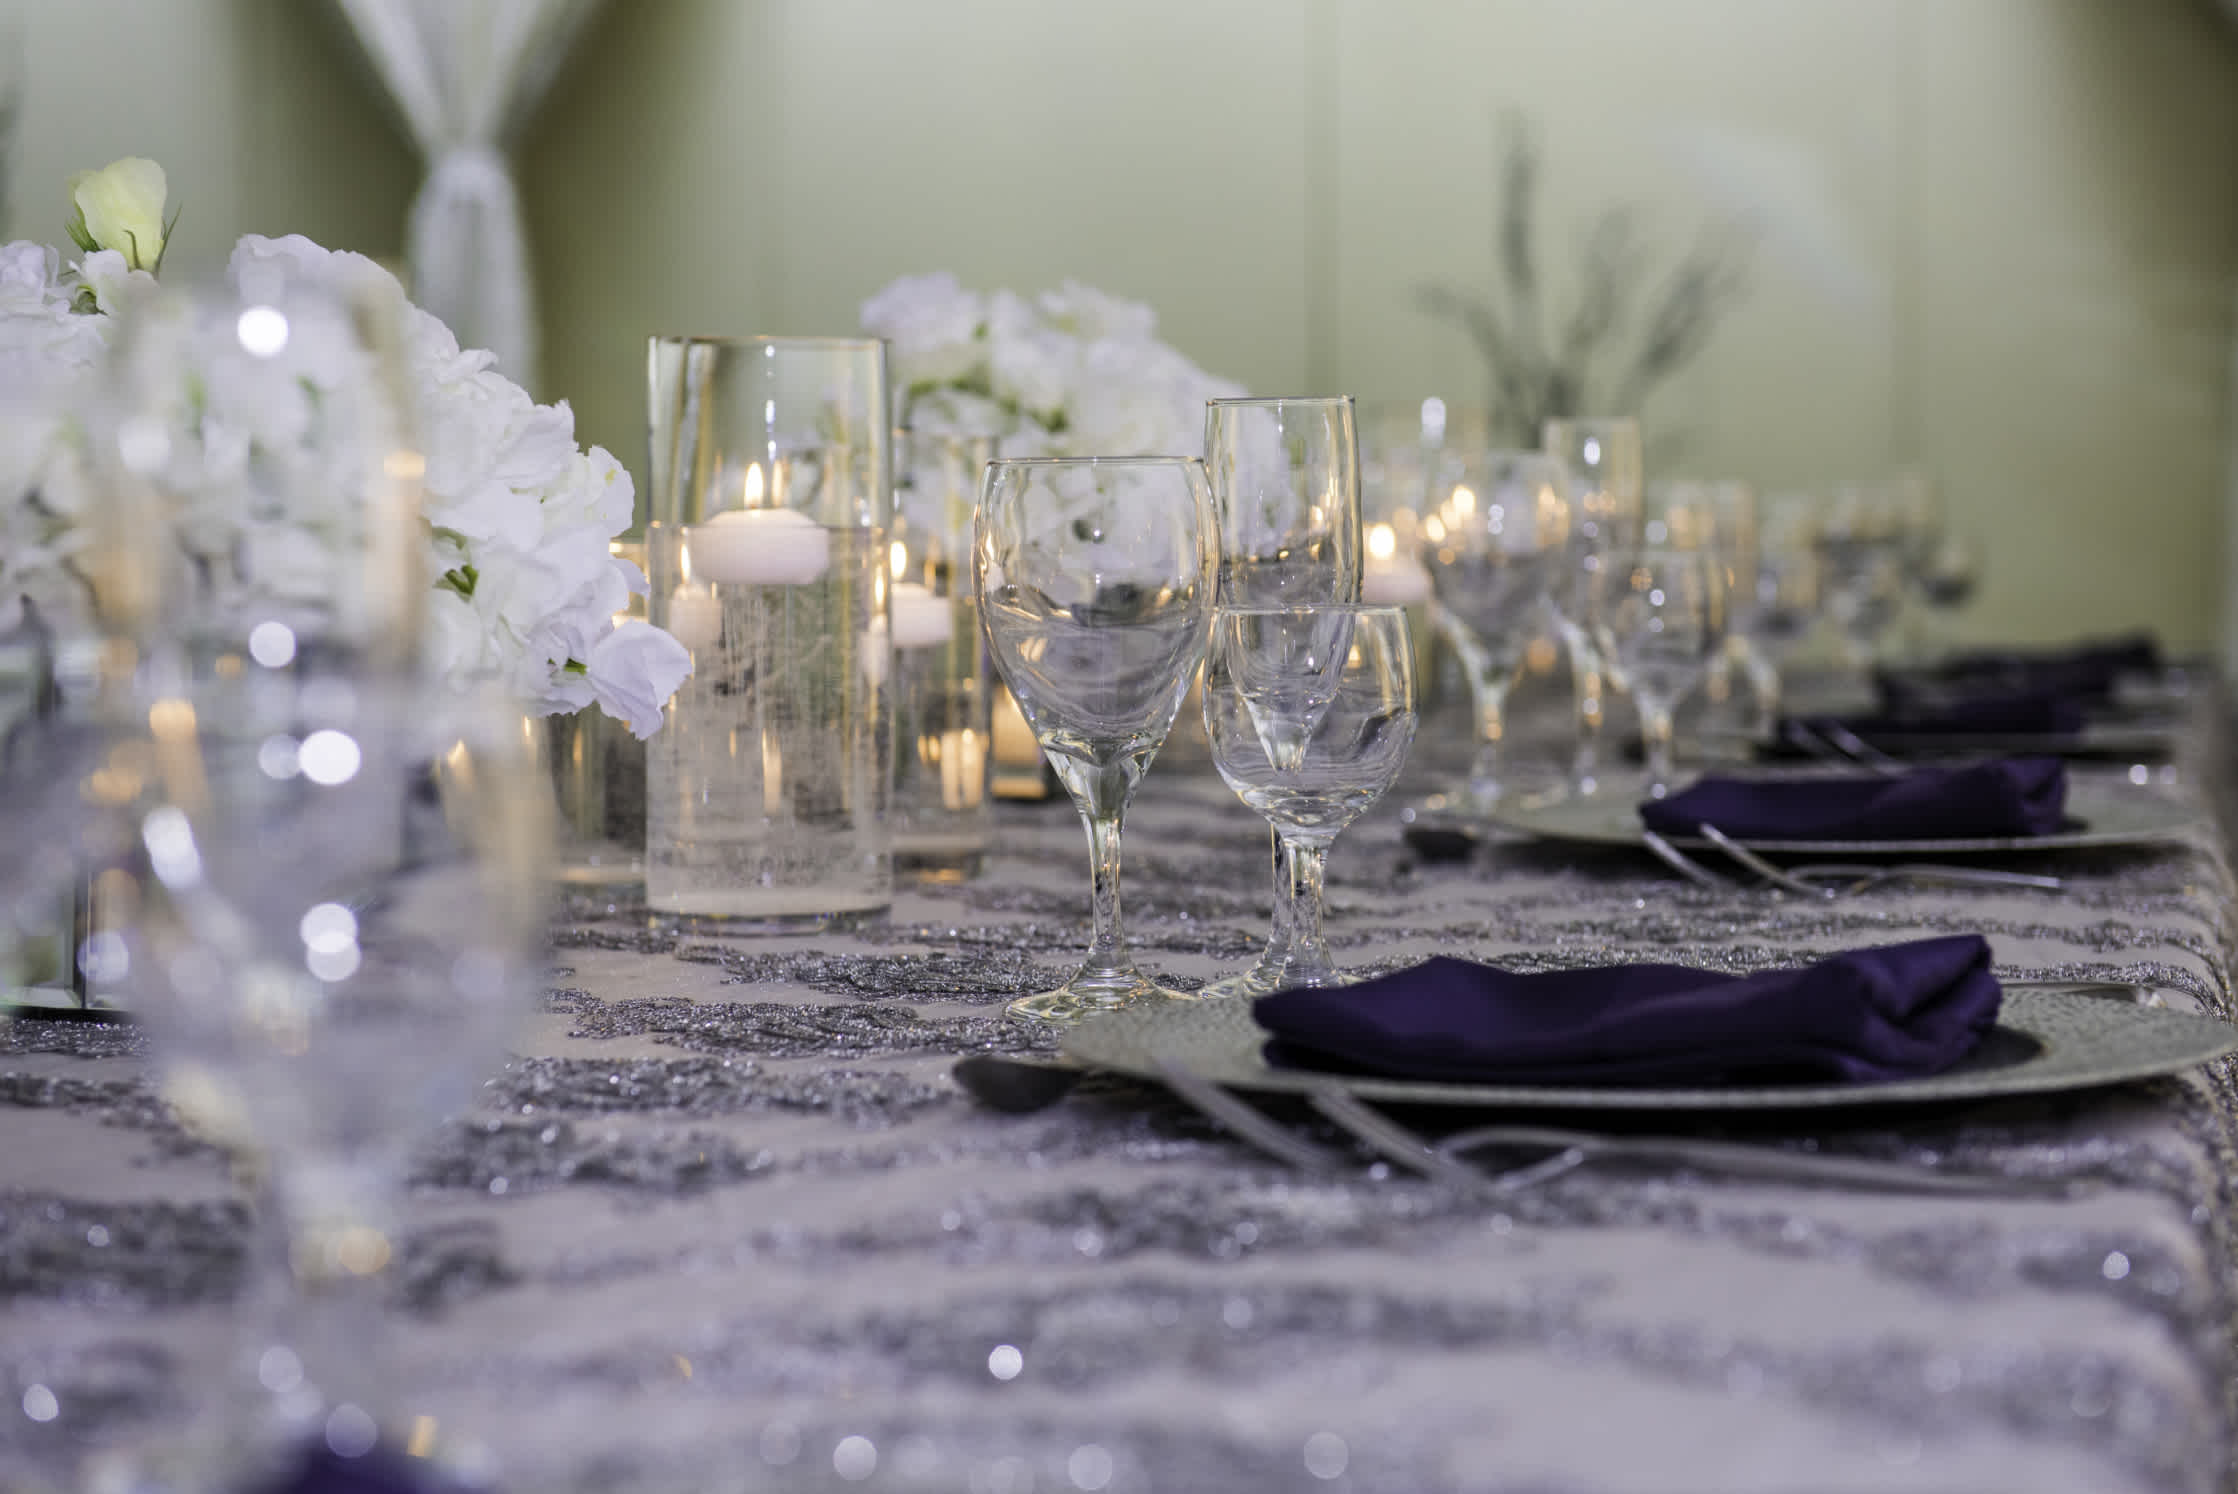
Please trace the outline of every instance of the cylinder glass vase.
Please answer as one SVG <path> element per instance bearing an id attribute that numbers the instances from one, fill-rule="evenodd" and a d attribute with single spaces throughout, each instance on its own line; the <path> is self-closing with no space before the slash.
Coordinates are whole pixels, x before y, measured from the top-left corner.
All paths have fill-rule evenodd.
<path id="1" fill-rule="evenodd" d="M 895 711 L 893 824 L 896 864 L 903 872 L 935 880 L 952 880 L 977 874 L 991 835 L 992 709 L 990 666 L 981 631 L 969 559 L 973 517 L 981 475 L 997 453 L 993 439 L 904 431 L 895 432 L 897 470 L 895 523 L 889 547 Z"/>
<path id="2" fill-rule="evenodd" d="M 692 650 L 694 669 L 647 753 L 645 880 L 649 910 L 707 933 L 781 932 L 886 908 L 892 896 L 891 450 L 884 345 L 876 340 L 659 338 L 649 345 L 650 505 L 646 539 L 651 618 Z"/>

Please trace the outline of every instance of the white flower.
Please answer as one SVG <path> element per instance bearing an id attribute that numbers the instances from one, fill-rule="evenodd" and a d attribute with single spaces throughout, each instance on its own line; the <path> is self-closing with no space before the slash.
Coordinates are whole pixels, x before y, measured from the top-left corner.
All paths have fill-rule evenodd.
<path id="1" fill-rule="evenodd" d="M 906 425 L 938 434 L 997 436 L 1006 457 L 1191 454 L 1201 450 L 1205 400 L 1242 393 L 1240 387 L 1205 374 L 1173 348 L 1154 339 L 1155 317 L 1150 308 L 1071 281 L 1031 300 L 1003 290 L 981 299 L 962 289 L 951 274 L 906 277 L 882 291 L 864 306 L 864 326 L 895 341 L 894 368 Z M 937 358 L 923 355 L 925 346 L 942 350 Z"/>
<path id="2" fill-rule="evenodd" d="M 117 250 L 100 250 L 87 255 L 75 272 L 75 278 L 91 301 L 89 309 L 113 316 L 128 310 L 135 300 L 152 294 L 157 286 L 153 274 L 131 263 L 126 255 Z"/>
<path id="3" fill-rule="evenodd" d="M 640 739 L 651 736 L 661 726 L 663 706 L 691 671 L 690 655 L 674 638 L 647 623 L 633 620 L 616 627 L 593 649 L 588 665 L 588 678 L 598 702 L 606 713 L 626 722 Z"/>
<path id="4" fill-rule="evenodd" d="M 330 251 L 302 237 L 247 237 L 237 244 L 228 266 L 237 296 L 228 303 L 156 296 L 153 279 L 116 252 L 94 249 L 71 271 L 36 244 L 0 247 L 0 624 L 19 614 L 26 596 L 45 610 L 83 609 L 88 597 L 72 566 L 90 533 L 80 521 L 85 486 L 78 420 L 94 369 L 123 389 L 161 434 L 150 474 L 171 504 L 171 531 L 222 609 L 353 626 L 349 560 L 394 440 L 415 439 L 425 459 L 426 660 L 448 682 L 499 681 L 533 711 L 574 710 L 598 701 L 643 734 L 660 725 L 662 704 L 690 669 L 689 653 L 650 625 L 614 626 L 643 574 L 611 554 L 610 542 L 632 522 L 635 501 L 628 475 L 605 450 L 580 451 L 566 404 L 540 405 L 494 370 L 489 353 L 462 349 L 443 323 L 405 301 L 395 279 L 364 256 Z M 401 421 L 354 319 L 382 302 L 395 308 L 409 399 Z M 243 307 L 281 310 L 280 336 L 248 334 Z M 129 316 L 139 329 L 109 353 L 110 328 Z"/>
<path id="5" fill-rule="evenodd" d="M 1056 328 L 1088 341 L 1108 339 L 1147 343 L 1155 337 L 1155 312 L 1145 304 L 1127 301 L 1068 279 L 1058 290 L 1042 293 L 1038 300 L 1042 312 Z"/>
<path id="6" fill-rule="evenodd" d="M 68 227 L 73 241 L 86 252 L 109 251 L 120 253 L 132 270 L 155 271 L 162 258 L 166 228 L 164 214 L 167 186 L 162 166 L 145 158 L 127 157 L 98 170 L 76 172 L 68 182 L 73 207 Z"/>
<path id="7" fill-rule="evenodd" d="M 890 376 L 899 389 L 961 381 L 979 369 L 986 350 L 978 335 L 986 313 L 982 298 L 961 288 L 954 275 L 943 273 L 899 278 L 861 307 L 862 326 L 890 343 Z"/>

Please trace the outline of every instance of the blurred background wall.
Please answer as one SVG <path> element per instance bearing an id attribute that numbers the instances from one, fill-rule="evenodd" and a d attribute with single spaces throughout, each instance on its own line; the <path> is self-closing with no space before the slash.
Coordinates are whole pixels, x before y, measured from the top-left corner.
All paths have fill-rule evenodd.
<path id="1" fill-rule="evenodd" d="M 573 400 L 582 432 L 642 471 L 642 341 L 649 331 L 824 333 L 855 327 L 859 302 L 897 274 L 945 268 L 981 288 L 1040 289 L 1070 277 L 1153 303 L 1165 335 L 1201 363 L 1263 392 L 1348 390 L 1370 403 L 1484 399 L 1488 375 L 1465 335 L 1417 304 L 1425 284 L 1482 292 L 1495 285 L 1500 121 L 1525 119 L 1542 149 L 1537 239 L 1545 303 L 1562 312 L 1590 223 L 1611 206 L 1636 210 L 1652 273 L 1666 272 L 1704 229 L 1740 224 L 1751 245 L 1747 284 L 1695 360 L 1653 391 L 1644 408 L 1659 466 L 1792 488 L 1917 465 L 1942 478 L 1956 523 L 1992 542 L 1973 634 L 2050 637 L 2147 621 L 2181 644 L 2215 637 L 2223 592 L 2238 208 L 2238 30 L 2206 0 L 684 0 L 611 0 L 558 82 L 520 157 L 544 312 L 546 396 Z M 294 232 L 392 259 L 417 168 L 313 0 L 18 0 L 23 100 L 7 214 L 10 233 L 59 240 L 67 172 L 132 152 L 162 159 L 185 211 L 168 274 L 212 269 L 238 232 Z"/>

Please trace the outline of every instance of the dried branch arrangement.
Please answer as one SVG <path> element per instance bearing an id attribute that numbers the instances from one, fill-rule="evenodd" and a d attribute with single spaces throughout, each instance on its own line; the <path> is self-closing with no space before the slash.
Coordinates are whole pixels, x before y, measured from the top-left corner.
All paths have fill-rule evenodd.
<path id="1" fill-rule="evenodd" d="M 1489 373 L 1495 437 L 1522 446 L 1536 445 L 1544 420 L 1565 415 L 1636 413 L 1649 392 L 1699 354 L 1720 319 L 1747 290 L 1751 244 L 1743 232 L 1729 223 L 1704 229 L 1672 268 L 1658 275 L 1654 265 L 1656 244 L 1638 208 L 1620 205 L 1604 209 L 1591 223 L 1579 253 L 1576 295 L 1564 315 L 1547 303 L 1538 250 L 1541 164 L 1538 141 L 1520 114 L 1503 115 L 1497 165 L 1494 285 L 1488 296 L 1446 285 L 1423 285 L 1415 295 L 1422 311 L 1462 328 L 1484 359 Z"/>

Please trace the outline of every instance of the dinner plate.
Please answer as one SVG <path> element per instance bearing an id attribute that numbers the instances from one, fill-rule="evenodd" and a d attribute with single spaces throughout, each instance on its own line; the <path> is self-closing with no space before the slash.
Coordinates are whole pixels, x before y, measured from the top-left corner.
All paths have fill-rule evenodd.
<path id="1" fill-rule="evenodd" d="M 1829 856 L 1932 855 L 2021 852 L 2140 846 L 2180 839 L 2200 826 L 2198 810 L 2129 784 L 2071 783 L 2066 805 L 2069 827 L 2053 834 L 2022 837 L 1962 837 L 1892 840 L 1735 839 L 1751 850 L 1767 853 Z M 1491 812 L 1490 823 L 1541 838 L 1592 845 L 1644 847 L 1636 797 L 1615 784 L 1596 795 L 1529 798 L 1500 805 Z M 1704 838 L 1667 835 L 1667 839 L 1684 849 L 1716 849 Z"/>
<path id="2" fill-rule="evenodd" d="M 1945 732 L 1910 733 L 1878 730 L 1865 739 L 1869 747 L 1894 757 L 2048 756 L 2131 761 L 2161 761 L 2174 754 L 2180 728 L 2158 723 L 2090 722 L 2076 732 L 1968 734 Z M 1705 728 L 1698 735 L 1729 750 L 1752 748 L 1777 760 L 1808 760 L 1808 755 L 1791 748 L 1766 749 L 1756 735 Z"/>
<path id="3" fill-rule="evenodd" d="M 1254 1021 L 1249 1000 L 1166 1001 L 1146 1003 L 1089 1018 L 1065 1035 L 1064 1054 L 1084 1064 L 1156 1081 L 1162 1062 L 1178 1062 L 1203 1079 L 1246 1091 L 1304 1094 L 1335 1088 L 1372 1102 L 1439 1106 L 1628 1111 L 1747 1111 L 1951 1103 L 2090 1088 L 2178 1072 L 2238 1049 L 2238 1029 L 2218 1019 L 2137 1003 L 2147 988 L 2073 983 L 2043 984 L 2008 982 L 1998 1023 L 1974 1054 L 1952 1069 L 1931 1077 L 1870 1084 L 1807 1084 L 1602 1088 L 1568 1085 L 1475 1085 L 1273 1068 L 1261 1054 L 1269 1034 Z"/>

